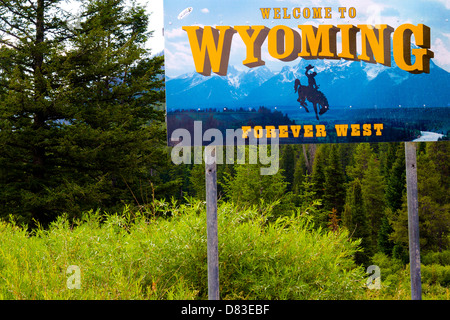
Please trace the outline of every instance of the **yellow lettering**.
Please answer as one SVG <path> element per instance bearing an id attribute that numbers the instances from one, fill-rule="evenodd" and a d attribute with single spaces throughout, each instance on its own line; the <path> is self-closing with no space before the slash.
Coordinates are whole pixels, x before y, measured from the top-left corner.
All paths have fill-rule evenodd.
<path id="1" fill-rule="evenodd" d="M 258 139 L 262 138 L 263 136 L 264 131 L 262 127 L 260 126 L 255 126 L 254 129 L 254 137 Z"/>
<path id="2" fill-rule="evenodd" d="M 242 126 L 242 132 L 243 130 L 242 137 L 243 139 L 247 139 L 248 137 L 248 132 L 251 131 L 251 126 Z"/>
<path id="3" fill-rule="evenodd" d="M 284 61 L 291 61 L 297 59 L 297 51 L 299 47 L 300 42 L 300 38 L 299 34 L 287 26 L 279 25 L 271 29 L 268 35 L 268 51 L 271 56 L 277 59 Z"/>
<path id="4" fill-rule="evenodd" d="M 331 7 L 326 7 L 325 10 L 325 19 L 330 19 L 332 18 L 331 9 L 332 11 Z"/>
<path id="5" fill-rule="evenodd" d="M 347 136 L 348 126 L 349 125 L 335 125 L 336 133 L 337 131 L 337 136 Z"/>
<path id="6" fill-rule="evenodd" d="M 260 66 L 266 64 L 261 58 L 261 47 L 263 43 L 267 36 L 269 29 L 264 26 L 235 26 L 234 28 L 239 34 L 241 38 L 246 46 L 246 58 L 243 62 L 243 64 L 250 68 Z"/>
<path id="7" fill-rule="evenodd" d="M 273 8 L 274 12 L 274 19 L 279 19 L 281 18 L 280 11 L 282 9 L 278 8 Z"/>
<path id="8" fill-rule="evenodd" d="M 267 133 L 266 134 L 267 138 L 276 138 L 276 130 L 274 126 L 266 126 L 265 128 Z"/>
<path id="9" fill-rule="evenodd" d="M 262 16 L 263 19 L 268 19 L 270 18 L 270 14 L 271 8 L 260 8 L 260 9 Z"/>
<path id="10" fill-rule="evenodd" d="M 363 136 L 370 136 L 372 135 L 371 124 L 364 124 L 363 127 Z"/>
<path id="11" fill-rule="evenodd" d="M 354 18 L 356 17 L 356 9 L 354 7 L 350 7 L 349 10 L 349 17 L 353 19 Z"/>
<path id="12" fill-rule="evenodd" d="M 359 59 L 370 63 L 374 63 L 376 62 L 390 67 L 391 65 L 390 45 L 391 41 L 390 35 L 394 29 L 388 25 L 384 24 L 385 25 L 376 25 L 374 29 L 372 26 L 366 25 L 357 25 L 361 33 L 362 54 L 358 56 Z"/>
<path id="13" fill-rule="evenodd" d="M 235 32 L 235 30 L 228 26 L 220 26 L 213 28 L 206 25 L 204 29 L 197 26 L 185 26 L 181 28 L 187 32 L 195 65 L 196 71 L 201 74 L 207 76 L 211 75 L 211 70 L 218 75 L 226 75 L 227 71 L 232 37 Z"/>
<path id="14" fill-rule="evenodd" d="M 321 19 L 322 17 L 322 12 L 321 14 L 322 8 L 320 7 L 313 7 L 313 18 L 316 19 Z"/>
<path id="15" fill-rule="evenodd" d="M 313 137 L 313 126 L 311 125 L 305 125 L 304 128 L 304 137 Z"/>
<path id="16" fill-rule="evenodd" d="M 292 125 L 291 128 L 293 135 L 295 138 L 299 137 L 300 132 L 301 128 L 301 125 Z"/>
<path id="17" fill-rule="evenodd" d="M 307 59 L 344 59 L 377 63 L 387 66 L 391 66 L 391 33 L 394 32 L 393 41 L 393 56 L 398 67 L 411 73 L 430 73 L 430 59 L 434 57 L 434 53 L 430 49 L 430 28 L 422 24 L 415 26 L 411 24 L 403 24 L 395 30 L 388 25 L 361 25 L 355 26 L 351 25 L 320 25 L 316 28 L 312 25 L 298 25 L 300 32 L 284 25 L 277 25 L 270 29 L 262 25 L 252 26 L 220 26 L 214 27 L 183 26 L 182 29 L 187 32 L 196 71 L 205 76 L 210 76 L 212 72 L 222 76 L 227 74 L 232 38 L 235 33 L 239 34 L 246 47 L 246 56 L 242 63 L 249 68 L 260 66 L 266 63 L 261 59 L 262 53 L 262 45 L 267 37 L 268 52 L 273 58 L 288 62 L 300 57 Z M 331 8 L 313 8 L 314 19 L 323 16 L 321 9 L 324 9 L 324 18 L 331 19 Z M 270 17 L 271 8 L 260 8 L 264 20 Z M 341 51 L 337 55 L 337 32 L 341 32 Z M 287 8 L 283 8 L 283 19 L 291 19 L 291 14 Z M 292 15 L 296 18 L 300 18 L 300 8 L 292 8 Z M 357 55 L 357 37 L 360 33 L 361 53 Z M 306 19 L 310 17 L 311 11 L 307 8 L 303 8 L 303 15 Z M 281 8 L 273 8 L 275 16 L 281 17 Z M 412 37 L 419 48 L 411 48 Z M 342 16 L 346 13 L 346 8 L 339 8 Z M 356 15 L 354 8 L 350 12 Z"/>
<path id="18" fill-rule="evenodd" d="M 376 134 L 377 136 L 381 136 L 382 134 L 381 130 L 383 130 L 383 124 L 374 124 L 374 129 L 376 130 Z"/>
<path id="19" fill-rule="evenodd" d="M 342 52 L 338 56 L 338 57 L 351 60 L 357 60 L 356 35 L 359 29 L 353 25 L 338 25 L 337 27 L 340 29 L 342 46 Z"/>
<path id="20" fill-rule="evenodd" d="M 287 138 L 288 136 L 288 126 L 279 126 L 279 137 L 282 138 Z"/>
<path id="21" fill-rule="evenodd" d="M 352 124 L 351 127 L 352 131 L 351 132 L 351 136 L 359 136 L 361 135 L 360 130 L 360 125 L 358 124 Z"/>
<path id="22" fill-rule="evenodd" d="M 283 19 L 290 19 L 291 17 L 291 15 L 289 14 L 287 14 L 287 9 L 289 8 L 283 8 L 283 14 L 284 12 Z"/>
<path id="23" fill-rule="evenodd" d="M 325 125 L 316 125 L 316 137 L 326 137 L 326 134 Z"/>
<path id="24" fill-rule="evenodd" d="M 426 73 L 430 73 L 430 59 L 434 57 L 434 53 L 428 49 L 430 48 L 430 28 L 422 24 L 415 26 L 411 24 L 403 24 L 396 29 L 393 36 L 393 51 L 394 59 L 398 67 L 413 74 Z M 411 37 L 413 34 L 417 45 L 423 49 L 412 49 L 412 53 L 415 57 L 415 63 L 412 65 L 411 58 Z"/>
<path id="25" fill-rule="evenodd" d="M 303 16 L 305 19 L 309 19 L 311 14 L 310 9 L 306 7 L 306 8 L 303 9 Z"/>
<path id="26" fill-rule="evenodd" d="M 301 25 L 297 26 L 302 30 L 302 51 L 297 55 L 306 59 L 312 59 L 320 57 L 323 58 L 336 58 L 336 34 L 338 30 L 337 28 L 331 25 L 321 25 L 317 28 L 311 25 Z"/>
<path id="27" fill-rule="evenodd" d="M 293 9 L 293 16 L 295 19 L 299 19 L 301 17 L 300 8 L 297 7 Z"/>

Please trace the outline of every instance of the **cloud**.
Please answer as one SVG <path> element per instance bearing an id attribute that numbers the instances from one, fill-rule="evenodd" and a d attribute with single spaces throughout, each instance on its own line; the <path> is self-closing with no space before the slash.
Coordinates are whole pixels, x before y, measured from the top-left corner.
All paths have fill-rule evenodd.
<path id="1" fill-rule="evenodd" d="M 450 10 L 450 0 L 433 0 L 436 2 L 442 3 L 445 7 L 445 8 Z"/>
<path id="2" fill-rule="evenodd" d="M 209 9 L 207 8 L 203 8 L 202 10 L 201 8 L 201 12 L 206 14 L 209 13 Z"/>
<path id="3" fill-rule="evenodd" d="M 194 64 L 190 47 L 188 40 L 183 42 L 171 43 L 165 47 L 165 52 L 164 50 L 166 64 L 170 68 L 166 68 L 166 73 L 169 69 L 174 74 L 170 74 L 170 76 L 177 75 L 181 73 L 185 73 L 193 69 L 194 69 Z"/>
<path id="4" fill-rule="evenodd" d="M 180 37 L 186 35 L 186 32 L 180 28 L 176 28 L 176 29 L 169 30 L 165 30 L 165 34 L 166 38 L 170 39 Z"/>
<path id="5" fill-rule="evenodd" d="M 450 66 L 450 51 L 442 39 L 438 38 L 434 41 L 434 42 L 432 46 L 432 51 L 434 51 L 435 55 L 434 59 L 437 64 L 442 67 L 448 70 Z"/>

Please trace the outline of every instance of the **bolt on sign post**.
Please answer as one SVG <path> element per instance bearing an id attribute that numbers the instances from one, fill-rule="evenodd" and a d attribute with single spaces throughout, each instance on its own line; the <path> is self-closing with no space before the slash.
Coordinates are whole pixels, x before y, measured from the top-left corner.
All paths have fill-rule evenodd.
<path id="1" fill-rule="evenodd" d="M 215 278 L 215 286 L 210 282 L 209 299 L 218 299 L 217 204 L 215 165 L 223 163 L 219 147 L 226 146 L 267 144 L 267 139 L 276 139 L 281 144 L 356 143 L 365 142 L 406 142 L 406 154 L 412 155 L 412 147 L 416 141 L 438 141 L 446 135 L 450 126 L 449 112 L 450 100 L 450 65 L 446 52 L 450 52 L 449 25 L 450 8 L 440 1 L 416 3 L 386 0 L 373 1 L 368 6 L 366 1 L 352 1 L 347 4 L 334 0 L 321 2 L 309 0 L 289 4 L 274 0 L 247 0 L 209 1 L 191 0 L 185 3 L 175 0 L 164 0 L 164 18 L 167 130 L 168 145 L 172 147 L 172 160 L 176 163 L 191 163 L 190 147 L 214 146 L 216 153 L 215 162 L 206 165 L 208 221 L 208 238 L 208 265 L 208 278 Z M 418 238 L 416 165 L 414 159 L 407 157 L 407 168 L 412 291 L 412 299 L 420 299 L 420 255 Z M 195 163 L 206 161 L 203 156 L 194 158 Z"/>

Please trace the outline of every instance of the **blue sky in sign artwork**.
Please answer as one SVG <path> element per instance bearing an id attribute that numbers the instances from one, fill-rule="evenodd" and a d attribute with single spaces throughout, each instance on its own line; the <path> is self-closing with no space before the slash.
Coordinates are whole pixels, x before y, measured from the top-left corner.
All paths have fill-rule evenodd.
<path id="1" fill-rule="evenodd" d="M 151 0 L 148 4 L 149 12 L 153 12 L 150 26 L 155 32 L 155 36 L 150 44 L 153 54 L 164 50 L 166 62 L 166 74 L 171 77 L 194 71 L 194 65 L 191 50 L 186 32 L 182 30 L 182 26 L 257 25 L 264 25 L 269 28 L 281 24 L 289 26 L 294 29 L 300 24 L 310 24 L 317 26 L 324 24 L 368 24 L 372 25 L 381 24 L 387 24 L 394 28 L 406 23 L 428 25 L 431 30 L 431 49 L 434 53 L 433 63 L 450 72 L 450 24 L 448 20 L 450 16 L 450 0 L 305 0 L 301 1 L 295 0 L 234 0 L 220 1 L 202 0 Z M 283 19 L 283 11 L 281 11 L 281 19 L 274 19 L 272 11 L 269 19 L 263 19 L 259 8 L 287 8 L 285 12 L 292 14 L 292 9 L 297 7 L 305 8 L 322 7 L 331 7 L 331 19 L 320 18 L 316 19 L 302 17 L 298 19 Z M 245 57 L 245 46 L 240 37 L 234 35 L 231 50 L 229 64 L 241 70 L 247 69 L 241 64 Z M 298 59 L 288 63 L 277 60 L 270 56 L 267 51 L 267 41 L 262 45 L 262 58 L 271 71 L 279 71 L 285 66 L 292 66 L 298 64 Z M 178 20 L 179 14 L 188 7 L 192 7 L 193 11 Z M 349 7 L 354 7 L 357 15 L 352 19 L 347 12 Z M 164 23 L 165 45 L 160 31 L 162 27 L 162 11 L 164 16 Z M 341 18 L 340 7 L 348 8 L 344 18 Z M 338 33 L 338 51 L 340 42 Z M 165 6 L 160 6 L 163 1 Z"/>

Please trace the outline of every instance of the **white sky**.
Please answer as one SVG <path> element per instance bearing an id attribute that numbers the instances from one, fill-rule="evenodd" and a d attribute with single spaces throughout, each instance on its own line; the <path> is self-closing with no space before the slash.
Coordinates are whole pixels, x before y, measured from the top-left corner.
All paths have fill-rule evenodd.
<path id="1" fill-rule="evenodd" d="M 150 23 L 149 25 L 149 29 L 154 31 L 153 36 L 149 41 L 149 46 L 152 50 L 152 54 L 156 54 L 164 50 L 164 40 L 163 33 L 164 23 L 163 4 L 163 0 L 141 0 L 137 3 L 147 3 L 147 12 L 152 13 L 149 19 Z"/>

